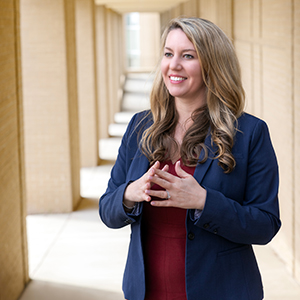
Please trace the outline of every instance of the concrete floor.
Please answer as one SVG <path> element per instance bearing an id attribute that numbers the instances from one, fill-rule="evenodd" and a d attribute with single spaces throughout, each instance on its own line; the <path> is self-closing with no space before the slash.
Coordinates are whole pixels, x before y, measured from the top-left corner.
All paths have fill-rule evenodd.
<path id="1" fill-rule="evenodd" d="M 129 227 L 117 230 L 107 229 L 98 217 L 98 198 L 105 190 L 109 175 L 111 164 L 97 167 L 81 169 L 81 192 L 83 199 L 77 210 L 71 213 L 63 214 L 31 215 L 27 217 L 27 222 L 29 253 L 29 269 L 31 281 L 19 300 L 115 300 L 124 299 L 121 291 L 122 275 L 126 258 L 130 231 Z M 300 300 L 300 287 L 292 278 L 283 264 L 269 246 L 256 246 L 255 249 L 263 278 L 266 300 Z"/>

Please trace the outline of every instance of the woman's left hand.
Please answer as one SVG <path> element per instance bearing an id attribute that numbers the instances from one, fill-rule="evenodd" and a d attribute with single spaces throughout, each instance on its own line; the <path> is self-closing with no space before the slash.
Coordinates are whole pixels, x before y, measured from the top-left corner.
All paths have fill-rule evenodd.
<path id="1" fill-rule="evenodd" d="M 178 177 L 171 174 L 165 171 L 158 169 L 155 170 L 155 176 L 150 176 L 149 179 L 152 183 L 160 186 L 166 190 L 146 190 L 145 193 L 151 196 L 157 197 L 163 199 L 161 200 L 150 201 L 151 205 L 159 207 L 176 207 L 186 209 L 196 209 L 203 210 L 206 198 L 206 190 L 202 187 L 200 185 L 193 176 L 183 170 L 180 165 L 180 161 L 177 161 L 175 168 Z"/>

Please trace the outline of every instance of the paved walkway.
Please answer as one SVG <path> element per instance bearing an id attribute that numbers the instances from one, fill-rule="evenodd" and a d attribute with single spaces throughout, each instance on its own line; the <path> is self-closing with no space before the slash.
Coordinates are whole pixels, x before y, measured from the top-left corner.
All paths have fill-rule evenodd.
<path id="1" fill-rule="evenodd" d="M 27 217 L 27 221 L 29 252 L 29 260 L 30 276 L 32 280 L 19 300 L 119 300 L 124 299 L 121 290 L 122 275 L 126 258 L 130 231 L 129 227 L 117 230 L 108 229 L 100 221 L 98 215 L 98 197 L 105 191 L 111 165 L 105 165 L 94 168 L 81 169 L 81 188 L 83 199 L 78 209 L 72 213 L 66 214 L 31 215 Z M 283 264 L 274 253 L 269 245 L 262 247 L 255 247 L 264 282 L 266 300 L 300 300 L 300 287 L 292 278 Z"/>

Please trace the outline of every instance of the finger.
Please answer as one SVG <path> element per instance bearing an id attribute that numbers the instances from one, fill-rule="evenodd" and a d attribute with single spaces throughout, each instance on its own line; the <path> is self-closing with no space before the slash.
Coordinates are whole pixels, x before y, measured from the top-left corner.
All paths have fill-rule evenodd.
<path id="1" fill-rule="evenodd" d="M 144 201 L 149 202 L 150 202 L 152 198 L 151 197 L 151 196 L 145 193 L 144 192 L 143 199 Z"/>
<path id="2" fill-rule="evenodd" d="M 147 192 L 152 189 L 151 188 L 153 185 L 153 183 L 152 183 L 150 181 L 146 182 L 146 183 L 143 190 L 143 200 L 148 202 L 151 201 L 151 195 Z"/>
<path id="3" fill-rule="evenodd" d="M 145 191 L 150 189 L 152 185 L 150 182 L 146 182 L 146 184 L 145 184 L 143 189 L 141 189 Z"/>
<path id="4" fill-rule="evenodd" d="M 162 170 L 162 171 L 167 172 L 169 171 L 169 165 L 165 165 Z"/>
<path id="5" fill-rule="evenodd" d="M 177 161 L 175 165 L 175 171 L 177 175 L 181 178 L 184 178 L 190 176 L 190 174 L 186 172 L 181 168 L 181 164 L 180 161 Z"/>
<path id="6" fill-rule="evenodd" d="M 157 200 L 156 201 L 152 201 L 149 203 L 153 206 L 158 207 L 172 207 L 173 205 L 172 201 L 168 200 Z"/>
<path id="7" fill-rule="evenodd" d="M 160 165 L 160 163 L 161 162 L 157 161 L 152 165 L 151 169 L 159 169 Z"/>
<path id="8" fill-rule="evenodd" d="M 175 182 L 175 181 L 177 177 L 169 173 L 159 169 L 156 169 L 155 171 L 155 175 L 156 175 L 160 178 L 165 180 L 166 181 L 171 182 Z"/>
<path id="9" fill-rule="evenodd" d="M 161 171 L 166 172 L 168 172 L 169 168 L 168 164 L 167 166 L 166 164 Z M 153 176 L 158 176 L 154 173 L 153 175 L 151 174 Z M 155 172 L 154 169 L 153 172 Z"/>
<path id="10" fill-rule="evenodd" d="M 166 164 L 161 171 L 166 172 L 168 172 L 169 168 L 168 164 L 167 166 Z M 152 171 L 151 176 L 157 176 L 155 173 L 154 169 L 153 172 Z"/>
<path id="11" fill-rule="evenodd" d="M 149 176 L 149 180 L 151 183 L 152 184 L 156 184 L 163 188 L 167 190 L 170 189 L 171 183 L 168 181 L 162 178 L 157 175 L 153 176 Z M 160 171 L 163 173 L 166 173 L 164 172 Z"/>
<path id="12" fill-rule="evenodd" d="M 162 199 L 168 199 L 168 193 L 166 191 L 160 190 L 146 190 L 145 193 L 150 196 L 155 197 Z"/>
<path id="13" fill-rule="evenodd" d="M 159 169 L 160 165 L 160 162 L 158 161 L 156 161 L 149 169 L 146 174 L 152 176 L 154 176 L 155 172 L 155 170 Z"/>

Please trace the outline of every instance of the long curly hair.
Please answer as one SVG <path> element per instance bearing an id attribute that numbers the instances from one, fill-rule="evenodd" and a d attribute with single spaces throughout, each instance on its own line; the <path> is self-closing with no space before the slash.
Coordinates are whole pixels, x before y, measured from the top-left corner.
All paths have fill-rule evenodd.
<path id="1" fill-rule="evenodd" d="M 191 117 L 193 123 L 187 130 L 180 147 L 176 142 L 173 136 L 178 119 L 174 98 L 169 93 L 164 83 L 160 68 L 157 69 L 150 98 L 151 109 L 153 124 L 143 132 L 140 146 L 142 151 L 148 158 L 151 164 L 158 160 L 162 161 L 170 158 L 169 149 L 173 146 L 178 147 L 184 165 L 194 166 L 207 160 L 209 151 L 204 143 L 207 135 L 211 133 L 211 143 L 216 145 L 218 149 L 215 158 L 227 174 L 234 169 L 236 162 L 231 150 L 234 144 L 234 139 L 237 128 L 237 118 L 243 113 L 245 102 L 245 94 L 242 86 L 240 66 L 232 43 L 222 30 L 210 21 L 199 18 L 178 18 L 171 21 L 162 35 L 161 48 L 161 58 L 162 58 L 166 39 L 170 31 L 178 28 L 182 30 L 193 44 L 196 50 L 202 70 L 203 81 L 206 87 L 206 105 L 194 111 Z M 204 155 L 199 162 L 200 151 L 204 150 Z"/>

